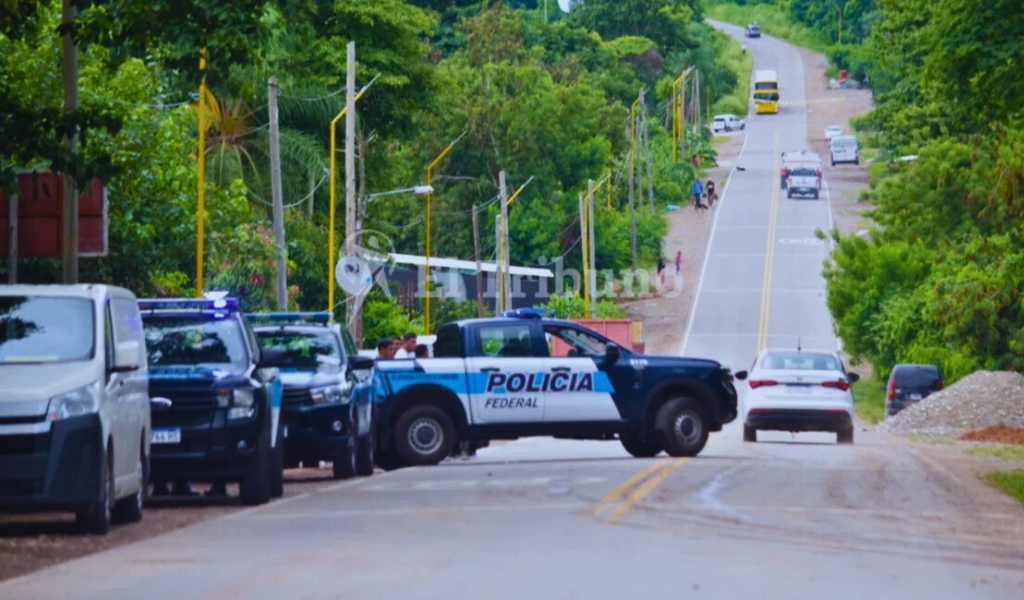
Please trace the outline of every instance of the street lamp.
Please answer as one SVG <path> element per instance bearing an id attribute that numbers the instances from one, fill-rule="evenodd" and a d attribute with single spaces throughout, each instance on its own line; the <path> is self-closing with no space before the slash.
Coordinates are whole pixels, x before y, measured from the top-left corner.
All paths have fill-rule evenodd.
<path id="1" fill-rule="evenodd" d="M 405 188 L 386 192 L 382 192 L 366 195 L 367 202 L 368 201 L 378 197 L 403 193 L 411 192 L 418 196 L 424 196 L 433 193 L 434 189 L 431 185 L 419 185 L 409 188 Z"/>

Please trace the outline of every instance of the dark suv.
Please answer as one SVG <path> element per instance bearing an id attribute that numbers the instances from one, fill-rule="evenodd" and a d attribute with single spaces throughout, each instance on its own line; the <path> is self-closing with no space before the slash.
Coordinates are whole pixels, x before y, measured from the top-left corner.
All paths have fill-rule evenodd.
<path id="1" fill-rule="evenodd" d="M 920 364 L 896 364 L 892 370 L 887 385 L 882 385 L 881 390 L 886 391 L 885 406 L 887 415 L 891 416 L 896 414 L 911 404 L 921 401 L 932 393 L 943 389 L 942 375 L 939 368 L 934 365 Z"/>
<path id="2" fill-rule="evenodd" d="M 372 475 L 375 467 L 376 423 L 374 373 L 375 359 L 359 355 L 351 336 L 336 323 L 331 312 L 317 313 L 281 313 L 247 314 L 262 349 L 271 349 L 285 353 L 286 364 L 281 370 L 284 389 L 282 415 L 285 431 L 285 467 L 317 466 L 321 460 L 333 462 L 333 476 L 338 479 Z"/>
<path id="3" fill-rule="evenodd" d="M 241 503 L 248 505 L 263 504 L 283 494 L 283 430 L 279 416 L 283 389 L 278 371 L 283 359 L 282 353 L 260 349 L 251 327 L 243 316 L 237 298 L 215 297 L 203 299 L 142 299 L 138 301 L 146 338 L 152 417 L 151 479 L 156 485 L 193 481 L 218 483 L 239 482 Z"/>

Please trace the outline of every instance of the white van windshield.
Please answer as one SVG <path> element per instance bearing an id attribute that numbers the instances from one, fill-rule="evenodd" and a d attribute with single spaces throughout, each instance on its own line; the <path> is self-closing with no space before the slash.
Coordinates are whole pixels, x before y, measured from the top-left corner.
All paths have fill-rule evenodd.
<path id="1" fill-rule="evenodd" d="M 0 364 L 25 363 L 56 363 L 89 360 L 94 356 L 95 342 L 95 318 L 93 302 L 89 299 L 68 297 L 22 296 L 0 296 Z"/>
<path id="2" fill-rule="evenodd" d="M 849 137 L 845 138 L 841 137 L 838 137 L 833 139 L 832 143 L 833 147 L 842 148 L 854 147 L 857 143 L 856 138 Z"/>

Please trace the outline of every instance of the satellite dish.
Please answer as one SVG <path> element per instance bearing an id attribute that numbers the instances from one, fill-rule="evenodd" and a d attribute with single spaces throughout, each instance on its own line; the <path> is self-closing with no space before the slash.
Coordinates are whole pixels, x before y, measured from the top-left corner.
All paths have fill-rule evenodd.
<path id="1" fill-rule="evenodd" d="M 558 0 L 558 4 L 560 9 L 565 13 L 569 13 L 571 8 L 573 4 L 575 4 L 581 0 Z"/>

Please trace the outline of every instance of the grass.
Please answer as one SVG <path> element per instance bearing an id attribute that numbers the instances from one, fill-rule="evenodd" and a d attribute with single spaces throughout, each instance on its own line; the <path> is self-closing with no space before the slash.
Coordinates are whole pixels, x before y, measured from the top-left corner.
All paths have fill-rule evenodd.
<path id="1" fill-rule="evenodd" d="M 993 471 L 986 474 L 986 479 L 1000 488 L 1007 494 L 1015 498 L 1024 505 L 1024 469 L 1017 469 L 1008 471 Z"/>
<path id="2" fill-rule="evenodd" d="M 965 448 L 964 452 L 969 455 L 976 456 L 985 456 L 998 458 L 1007 461 L 1024 463 L 1024 446 L 1019 445 L 999 444 L 985 444 Z"/>
<path id="3" fill-rule="evenodd" d="M 923 443 L 942 446 L 952 446 L 956 444 L 956 441 L 950 437 L 942 436 L 935 437 L 931 436 L 910 435 L 907 439 L 912 442 L 917 443 Z"/>
<path id="4" fill-rule="evenodd" d="M 755 20 L 761 24 L 762 33 L 820 53 L 825 54 L 831 43 L 825 36 L 800 24 L 793 23 L 784 12 L 780 12 L 775 4 L 740 5 L 728 3 L 718 3 L 705 6 L 705 16 L 744 27 Z M 747 42 L 748 47 L 758 41 L 754 39 Z"/>
<path id="5" fill-rule="evenodd" d="M 879 389 L 880 383 L 870 378 L 859 380 L 853 383 L 852 387 L 854 398 L 854 406 L 856 415 L 865 421 L 873 424 L 877 424 L 885 419 L 885 409 L 884 402 L 885 392 Z"/>
<path id="6" fill-rule="evenodd" d="M 749 100 L 751 93 L 750 87 L 751 75 L 753 67 L 753 54 L 749 52 L 745 54 L 742 51 L 742 45 L 733 37 L 721 34 L 719 38 L 722 42 L 719 58 L 719 63 L 727 68 L 737 76 L 737 84 L 732 93 L 719 99 L 714 103 L 713 110 L 714 114 L 734 114 L 742 118 L 748 114 Z"/>

